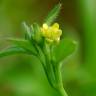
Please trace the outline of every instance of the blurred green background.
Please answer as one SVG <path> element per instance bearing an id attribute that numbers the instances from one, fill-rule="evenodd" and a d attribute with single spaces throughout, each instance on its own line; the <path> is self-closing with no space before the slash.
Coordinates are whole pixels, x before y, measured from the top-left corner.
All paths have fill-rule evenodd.
<path id="1" fill-rule="evenodd" d="M 65 37 L 69 37 L 77 41 L 78 43 L 78 47 L 76 51 L 70 58 L 66 59 L 64 63 L 62 68 L 62 72 L 64 87 L 67 92 L 70 96 L 96 96 L 96 0 L 60 0 L 61 3 L 63 4 L 61 12 L 56 21 L 57 23 L 58 21 L 63 31 L 63 38 Z M 47 80 L 43 69 L 40 63 L 34 56 L 31 57 L 27 55 L 21 54 L 19 55 L 11 56 L 3 58 L 0 58 L 0 96 L 58 96 L 56 92 L 51 88 Z M 51 9 L 53 8 L 53 6 L 59 2 L 59 0 L 4 0 L 0 0 L 0 50 L 4 49 L 5 47 L 9 45 L 9 43 L 2 40 L 2 38 L 11 37 L 18 37 L 22 38 L 24 35 L 21 24 L 24 20 L 25 21 L 29 24 L 33 23 L 34 22 L 39 22 L 41 25 L 43 22 L 43 20 Z"/>

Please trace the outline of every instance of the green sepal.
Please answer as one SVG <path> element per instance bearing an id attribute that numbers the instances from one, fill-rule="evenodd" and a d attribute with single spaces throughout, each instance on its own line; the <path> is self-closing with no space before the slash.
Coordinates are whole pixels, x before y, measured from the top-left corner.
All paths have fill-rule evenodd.
<path id="1" fill-rule="evenodd" d="M 39 25 L 36 23 L 34 23 L 32 29 L 33 27 L 34 33 L 33 39 L 38 43 L 40 43 L 42 39 L 41 32 Z"/>
<path id="2" fill-rule="evenodd" d="M 32 35 L 32 33 L 30 28 L 24 21 L 22 24 L 24 32 L 25 32 L 25 39 L 30 40 Z"/>

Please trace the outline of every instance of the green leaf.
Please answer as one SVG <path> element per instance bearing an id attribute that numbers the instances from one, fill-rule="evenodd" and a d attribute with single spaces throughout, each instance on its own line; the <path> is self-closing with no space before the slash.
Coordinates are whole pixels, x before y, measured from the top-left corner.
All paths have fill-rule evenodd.
<path id="1" fill-rule="evenodd" d="M 76 44 L 77 46 L 76 42 L 70 39 L 66 38 L 66 39 L 61 40 L 60 44 L 55 47 L 54 52 L 55 57 L 57 61 L 57 62 L 61 62 L 62 61 L 67 57 L 71 55 L 75 50 L 76 48 Z"/>
<path id="2" fill-rule="evenodd" d="M 61 7 L 61 4 L 60 3 L 56 5 L 49 13 L 47 17 L 46 17 L 44 22 L 48 24 L 49 25 L 51 25 L 54 21 L 58 15 L 60 11 Z"/>
<path id="3" fill-rule="evenodd" d="M 6 56 L 17 54 L 24 53 L 29 54 L 27 51 L 22 48 L 21 48 L 14 46 L 15 47 L 10 47 L 5 49 L 1 51 L 0 52 L 0 58 Z"/>
<path id="4" fill-rule="evenodd" d="M 11 42 L 19 47 L 20 47 L 30 52 L 31 54 L 36 55 L 37 53 L 36 49 L 34 47 L 31 43 L 30 41 L 21 39 L 8 38 L 7 40 L 11 41 Z"/>

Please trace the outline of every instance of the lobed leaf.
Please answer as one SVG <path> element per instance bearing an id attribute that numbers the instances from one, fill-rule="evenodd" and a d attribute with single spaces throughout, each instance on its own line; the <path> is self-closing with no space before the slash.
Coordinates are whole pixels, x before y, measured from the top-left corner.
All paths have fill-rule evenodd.
<path id="1" fill-rule="evenodd" d="M 66 38 L 66 39 L 61 40 L 60 44 L 55 47 L 54 52 L 55 57 L 57 61 L 57 62 L 61 62 L 62 61 L 67 57 L 71 55 L 75 50 L 76 48 L 76 44 L 77 46 L 76 42 L 70 39 Z"/>
<path id="2" fill-rule="evenodd" d="M 60 11 L 61 7 L 61 4 L 60 3 L 56 5 L 49 13 L 47 17 L 46 17 L 44 22 L 48 24 L 49 25 L 51 25 L 54 21 L 58 15 Z"/>

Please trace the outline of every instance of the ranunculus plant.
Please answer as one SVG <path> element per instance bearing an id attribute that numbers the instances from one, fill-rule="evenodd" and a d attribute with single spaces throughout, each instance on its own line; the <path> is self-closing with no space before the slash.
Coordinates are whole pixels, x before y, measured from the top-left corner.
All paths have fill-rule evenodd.
<path id="1" fill-rule="evenodd" d="M 76 47 L 76 42 L 72 40 L 67 38 L 61 39 L 62 31 L 58 23 L 54 23 L 55 18 L 58 16 L 58 12 L 59 13 L 61 8 L 61 4 L 59 3 L 54 7 L 45 19 L 43 24 L 41 25 L 40 25 L 37 23 L 33 23 L 33 24 L 29 26 L 24 22 L 23 21 L 24 30 L 26 31 L 25 34 L 25 38 L 23 39 L 10 38 L 6 38 L 6 40 L 12 42 L 13 44 L 13 46 L 9 46 L 11 47 L 5 49 L 0 52 L 0 57 L 2 57 L 10 55 L 22 53 L 23 54 L 29 54 L 30 56 L 33 55 L 40 60 L 41 63 L 43 67 L 47 78 L 51 87 L 58 91 L 58 92 L 60 95 L 58 96 L 68 96 L 63 87 L 61 72 L 61 68 L 62 62 L 63 60 L 74 52 Z"/>

